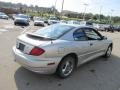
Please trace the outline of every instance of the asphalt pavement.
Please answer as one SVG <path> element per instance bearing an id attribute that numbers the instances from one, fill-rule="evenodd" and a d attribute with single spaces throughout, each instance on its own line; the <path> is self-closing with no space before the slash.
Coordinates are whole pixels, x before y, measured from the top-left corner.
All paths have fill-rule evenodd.
<path id="1" fill-rule="evenodd" d="M 106 59 L 102 57 L 96 59 L 92 61 L 81 66 L 76 70 L 74 72 L 71 76 L 65 79 L 61 79 L 59 78 L 55 75 L 42 75 L 34 73 L 25 69 L 18 64 L 14 62 L 14 58 L 12 54 L 12 48 L 16 41 L 16 37 L 21 34 L 24 30 L 35 30 L 40 28 L 42 28 L 38 26 L 38 27 L 33 26 L 33 24 L 31 21 L 31 25 L 27 27 L 15 26 L 12 20 L 0 20 L 0 90 L 120 90 L 120 33 L 118 32 L 113 33 L 107 32 L 101 32 L 102 34 L 107 36 L 113 40 L 114 45 L 112 55 L 109 59 Z"/>

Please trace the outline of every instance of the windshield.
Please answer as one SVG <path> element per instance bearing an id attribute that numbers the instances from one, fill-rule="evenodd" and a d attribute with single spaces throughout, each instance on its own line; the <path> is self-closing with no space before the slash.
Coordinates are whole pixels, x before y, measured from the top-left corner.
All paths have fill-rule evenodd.
<path id="1" fill-rule="evenodd" d="M 0 15 L 5 15 L 5 13 L 0 12 Z"/>
<path id="2" fill-rule="evenodd" d="M 35 18 L 35 20 L 41 21 L 45 21 L 44 20 L 43 18 Z"/>
<path id="3" fill-rule="evenodd" d="M 72 29 L 76 27 L 66 25 L 62 25 L 56 24 L 54 25 L 52 25 L 41 29 L 34 32 L 34 34 L 36 34 L 42 37 L 51 38 L 52 39 L 56 39 L 60 37 Z"/>
<path id="4" fill-rule="evenodd" d="M 19 15 L 16 17 L 20 18 L 24 18 L 27 19 L 29 17 L 25 15 Z"/>
<path id="5" fill-rule="evenodd" d="M 59 19 L 52 17 L 54 18 L 50 18 L 50 20 L 57 20 Z"/>

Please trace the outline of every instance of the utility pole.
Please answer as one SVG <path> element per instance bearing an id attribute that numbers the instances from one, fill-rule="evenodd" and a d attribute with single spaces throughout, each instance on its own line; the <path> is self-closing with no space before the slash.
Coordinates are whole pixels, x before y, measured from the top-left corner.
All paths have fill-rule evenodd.
<path id="1" fill-rule="evenodd" d="M 112 15 L 114 11 L 115 10 L 111 9 L 110 21 L 110 24 L 112 24 Z"/>
<path id="2" fill-rule="evenodd" d="M 85 7 L 83 15 L 83 20 L 85 20 L 85 15 L 87 8 L 88 4 L 85 3 L 83 4 Z"/>
<path id="3" fill-rule="evenodd" d="M 54 16 L 56 16 L 56 6 L 57 0 L 55 0 L 54 11 Z"/>
<path id="4" fill-rule="evenodd" d="M 99 21 L 101 21 L 101 16 L 102 6 L 100 6 L 100 10 Z"/>
<path id="5" fill-rule="evenodd" d="M 61 17 L 62 19 L 62 14 L 64 6 L 64 0 L 62 2 L 62 5 L 61 13 Z"/>

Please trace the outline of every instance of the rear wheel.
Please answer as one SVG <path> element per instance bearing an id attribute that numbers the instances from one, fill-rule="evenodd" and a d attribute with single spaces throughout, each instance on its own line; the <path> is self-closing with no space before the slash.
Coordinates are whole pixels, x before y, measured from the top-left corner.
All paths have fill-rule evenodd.
<path id="1" fill-rule="evenodd" d="M 66 77 L 70 76 L 74 69 L 75 65 L 75 59 L 73 57 L 69 56 L 68 56 L 64 58 L 59 65 L 57 71 L 58 76 L 62 78 L 66 78 Z"/>

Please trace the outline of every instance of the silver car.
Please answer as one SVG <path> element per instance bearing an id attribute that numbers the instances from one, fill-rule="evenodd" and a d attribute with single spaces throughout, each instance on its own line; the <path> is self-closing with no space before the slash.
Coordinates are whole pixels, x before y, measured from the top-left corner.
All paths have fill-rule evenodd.
<path id="1" fill-rule="evenodd" d="M 44 26 L 45 26 L 44 19 L 45 18 L 36 17 L 34 20 L 34 26 L 39 26 L 37 25 Z"/>
<path id="2" fill-rule="evenodd" d="M 4 19 L 8 20 L 9 18 L 9 16 L 2 12 L 0 12 L 0 19 Z"/>
<path id="3" fill-rule="evenodd" d="M 56 24 L 60 22 L 58 18 L 54 17 L 50 17 L 48 20 L 48 25 Z"/>
<path id="4" fill-rule="evenodd" d="M 69 76 L 74 71 L 75 67 L 77 67 L 80 65 L 93 59 L 100 56 L 110 57 L 113 45 L 112 41 L 103 36 L 98 32 L 92 28 L 91 27 L 74 25 L 62 24 L 55 24 L 30 33 L 30 32 L 19 36 L 17 39 L 16 45 L 13 48 L 14 55 L 15 59 L 15 61 L 27 69 L 32 71 L 35 72 L 43 74 L 51 74 L 56 72 L 60 77 L 65 78 Z"/>

